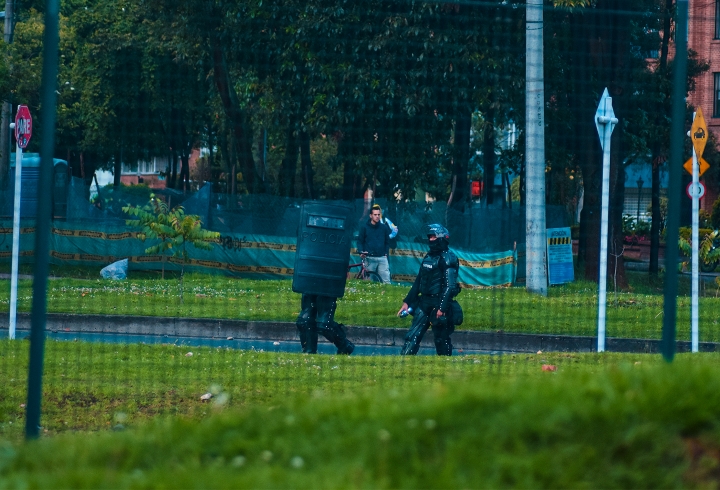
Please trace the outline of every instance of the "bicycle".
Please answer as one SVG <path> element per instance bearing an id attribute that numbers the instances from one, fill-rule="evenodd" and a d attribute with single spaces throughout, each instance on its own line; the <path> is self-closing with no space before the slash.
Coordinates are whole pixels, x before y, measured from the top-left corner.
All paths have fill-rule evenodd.
<path id="1" fill-rule="evenodd" d="M 381 278 L 376 272 L 368 270 L 367 268 L 365 256 L 361 255 L 361 263 L 351 264 L 348 267 L 348 272 L 349 274 L 353 268 L 360 267 L 360 270 L 354 275 L 354 279 L 367 280 L 374 282 L 382 282 Z"/>

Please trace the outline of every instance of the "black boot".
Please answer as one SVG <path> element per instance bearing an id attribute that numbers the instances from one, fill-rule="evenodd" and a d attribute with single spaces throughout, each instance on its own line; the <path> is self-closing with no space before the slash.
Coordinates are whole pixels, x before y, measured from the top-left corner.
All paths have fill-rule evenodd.
<path id="1" fill-rule="evenodd" d="M 407 339 L 401 351 L 401 355 L 416 355 L 419 349 L 420 341 L 417 337 L 410 338 L 412 339 Z"/>
<path id="2" fill-rule="evenodd" d="M 348 355 L 352 353 L 355 347 L 353 343 L 347 339 L 347 338 L 344 326 L 333 321 L 328 324 L 322 325 L 318 325 L 318 331 L 329 341 L 335 345 L 338 350 L 337 353 Z"/>
<path id="3" fill-rule="evenodd" d="M 436 352 L 438 356 L 452 356 L 453 347 L 449 337 L 445 338 L 439 338 L 435 339 Z"/>
<path id="4" fill-rule="evenodd" d="M 334 330 L 336 334 L 336 338 L 334 342 L 333 342 L 337 349 L 337 354 L 346 355 L 350 355 L 354 350 L 355 346 L 352 342 L 347 339 L 345 328 L 344 324 L 339 324 L 335 323 Z"/>
<path id="5" fill-rule="evenodd" d="M 314 354 L 318 352 L 317 351 L 318 333 L 313 327 L 306 324 L 302 325 L 298 323 L 297 325 L 302 351 L 304 353 Z"/>

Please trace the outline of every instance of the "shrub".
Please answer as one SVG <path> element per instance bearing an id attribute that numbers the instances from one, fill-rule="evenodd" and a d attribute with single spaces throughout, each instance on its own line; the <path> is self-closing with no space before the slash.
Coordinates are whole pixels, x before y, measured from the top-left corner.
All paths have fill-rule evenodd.
<path id="1" fill-rule="evenodd" d="M 712 208 L 711 221 L 712 227 L 715 229 L 720 229 L 720 196 L 713 204 Z"/>

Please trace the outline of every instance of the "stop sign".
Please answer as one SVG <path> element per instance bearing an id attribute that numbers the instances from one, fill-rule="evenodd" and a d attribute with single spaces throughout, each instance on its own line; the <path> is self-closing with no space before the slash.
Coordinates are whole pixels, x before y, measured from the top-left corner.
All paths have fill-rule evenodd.
<path id="1" fill-rule="evenodd" d="M 26 148 L 32 135 L 32 119 L 28 107 L 24 105 L 20 105 L 18 108 L 15 121 L 15 135 L 18 147 L 22 149 Z"/>

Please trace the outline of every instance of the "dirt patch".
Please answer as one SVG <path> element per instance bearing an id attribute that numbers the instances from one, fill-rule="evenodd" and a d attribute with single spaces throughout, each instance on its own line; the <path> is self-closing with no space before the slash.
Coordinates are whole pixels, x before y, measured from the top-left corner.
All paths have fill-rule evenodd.
<path id="1" fill-rule="evenodd" d="M 58 407 L 62 408 L 70 406 L 87 408 L 96 404 L 100 401 L 94 394 L 87 392 L 72 392 L 61 395 L 58 399 L 57 403 Z"/>

